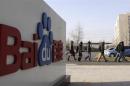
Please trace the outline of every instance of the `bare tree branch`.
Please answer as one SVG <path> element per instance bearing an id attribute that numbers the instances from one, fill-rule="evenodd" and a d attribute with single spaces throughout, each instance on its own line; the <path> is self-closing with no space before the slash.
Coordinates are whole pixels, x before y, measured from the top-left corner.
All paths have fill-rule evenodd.
<path id="1" fill-rule="evenodd" d="M 75 30 L 71 32 L 71 36 L 74 42 L 77 44 L 81 41 L 82 41 L 83 35 L 83 29 L 79 23 L 76 29 L 75 27 Z"/>

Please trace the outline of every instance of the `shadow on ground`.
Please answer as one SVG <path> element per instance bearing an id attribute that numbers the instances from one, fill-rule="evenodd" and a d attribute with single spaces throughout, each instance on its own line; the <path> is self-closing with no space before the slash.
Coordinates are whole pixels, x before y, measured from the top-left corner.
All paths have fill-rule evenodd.
<path id="1" fill-rule="evenodd" d="M 93 83 L 85 82 L 87 83 L 83 82 L 72 82 L 70 86 L 130 86 L 130 81 L 122 81 L 118 82 L 91 82 Z"/>

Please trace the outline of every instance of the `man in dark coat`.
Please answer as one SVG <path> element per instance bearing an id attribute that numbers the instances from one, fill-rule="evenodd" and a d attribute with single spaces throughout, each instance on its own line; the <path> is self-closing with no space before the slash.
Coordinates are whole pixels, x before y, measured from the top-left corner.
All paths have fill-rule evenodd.
<path id="1" fill-rule="evenodd" d="M 121 41 L 116 47 L 116 49 L 115 49 L 117 52 L 116 57 L 114 61 L 117 62 L 115 61 L 119 60 L 121 49 L 120 50 L 121 46 L 120 48 L 121 44 Z"/>
<path id="2" fill-rule="evenodd" d="M 122 61 L 121 60 L 122 58 L 123 61 L 127 61 L 125 58 L 124 52 L 125 52 L 124 42 L 122 42 L 124 41 L 120 42 L 120 54 L 118 62 Z"/>
<path id="3" fill-rule="evenodd" d="M 74 47 L 74 43 L 75 42 L 71 41 L 70 53 L 72 57 L 73 55 L 74 59 L 75 60 L 76 60 L 75 55 Z M 68 58 L 68 62 L 70 57 L 70 55 Z"/>
<path id="4" fill-rule="evenodd" d="M 82 55 L 83 44 L 84 43 L 80 42 L 79 47 L 79 56 L 78 61 L 81 61 Z"/>
<path id="5" fill-rule="evenodd" d="M 105 61 L 106 63 L 107 61 L 104 54 L 105 44 L 105 42 L 102 42 L 99 47 L 99 50 L 101 54 L 100 53 L 100 58 L 99 56 L 97 61 L 99 62 L 102 57 L 103 57 L 103 58 Z"/>
<path id="6" fill-rule="evenodd" d="M 76 48 L 76 53 L 78 53 L 79 49 L 79 44 Z"/>

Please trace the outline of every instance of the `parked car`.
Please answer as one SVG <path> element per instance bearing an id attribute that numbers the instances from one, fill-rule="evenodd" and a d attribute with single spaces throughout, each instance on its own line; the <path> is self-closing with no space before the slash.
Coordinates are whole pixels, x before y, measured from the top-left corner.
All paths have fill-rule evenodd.
<path id="1" fill-rule="evenodd" d="M 104 50 L 104 54 L 107 56 L 111 57 L 115 57 L 117 53 L 118 52 L 114 49 L 116 48 L 111 48 Z M 125 50 L 124 55 L 128 57 L 130 57 L 130 46 L 125 46 Z"/>
<path id="2" fill-rule="evenodd" d="M 124 52 L 125 56 L 130 57 L 130 46 L 125 46 L 125 54 Z"/>
<path id="3" fill-rule="evenodd" d="M 111 48 L 104 50 L 104 54 L 107 56 L 111 57 L 115 57 L 117 53 L 118 52 L 114 49 L 116 48 Z"/>

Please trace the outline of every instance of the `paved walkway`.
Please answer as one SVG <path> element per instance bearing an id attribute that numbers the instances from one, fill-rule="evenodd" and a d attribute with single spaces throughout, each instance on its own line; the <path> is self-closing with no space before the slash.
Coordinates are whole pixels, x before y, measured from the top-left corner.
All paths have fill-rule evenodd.
<path id="1" fill-rule="evenodd" d="M 69 64 L 71 63 L 67 64 L 67 72 L 65 72 L 69 75 L 71 75 L 71 82 L 72 82 L 71 86 L 130 86 L 130 66 L 128 65 L 103 65 L 103 62 L 102 65 L 91 65 L 81 64 L 83 65 L 75 64 Z"/>

